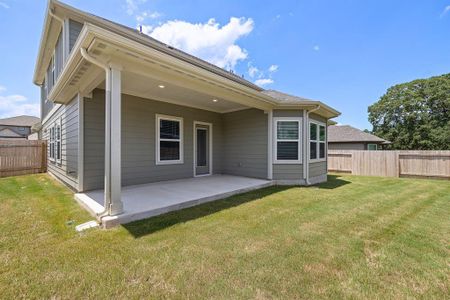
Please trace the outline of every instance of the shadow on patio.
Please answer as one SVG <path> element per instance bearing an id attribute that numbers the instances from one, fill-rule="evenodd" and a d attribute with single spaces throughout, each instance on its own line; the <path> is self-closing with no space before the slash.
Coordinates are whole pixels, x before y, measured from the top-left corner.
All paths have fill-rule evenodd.
<path id="1" fill-rule="evenodd" d="M 273 186 L 229 197 L 224 199 L 215 201 L 176 211 L 171 212 L 161 215 L 121 225 L 136 238 L 142 237 L 175 225 L 181 223 L 200 218 L 213 214 L 217 212 L 231 208 L 256 200 L 263 198 L 267 196 L 293 188 L 293 186 Z M 340 179 L 339 180 L 340 175 L 328 175 L 328 182 L 312 186 L 321 189 L 334 189 L 348 184 L 352 182 Z"/>

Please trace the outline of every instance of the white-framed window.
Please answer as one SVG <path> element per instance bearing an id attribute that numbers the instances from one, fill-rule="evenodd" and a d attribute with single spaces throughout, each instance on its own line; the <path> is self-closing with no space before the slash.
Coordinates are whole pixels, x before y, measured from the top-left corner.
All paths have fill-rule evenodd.
<path id="1" fill-rule="evenodd" d="M 59 119 L 56 124 L 55 129 L 56 127 L 55 137 L 56 161 L 59 163 L 61 163 L 62 153 L 61 140 L 62 132 L 61 119 Z"/>
<path id="2" fill-rule="evenodd" d="M 49 130 L 49 159 L 50 161 L 54 161 L 55 159 L 55 126 L 52 126 Z"/>
<path id="3" fill-rule="evenodd" d="M 176 117 L 172 116 L 160 115 L 156 114 L 156 164 L 160 165 L 169 164 L 181 164 L 184 162 L 183 155 L 183 118 Z"/>
<path id="4" fill-rule="evenodd" d="M 368 144 L 367 146 L 367 150 L 378 150 L 377 144 Z"/>
<path id="5" fill-rule="evenodd" d="M 312 161 L 317 161 L 326 160 L 326 152 L 327 147 L 326 142 L 326 125 L 323 123 L 315 121 L 310 121 L 309 126 L 309 159 Z"/>
<path id="6" fill-rule="evenodd" d="M 280 118 L 274 118 L 274 163 L 286 164 L 295 164 L 302 163 L 301 146 L 301 129 L 302 119 L 300 118 L 278 117 Z"/>

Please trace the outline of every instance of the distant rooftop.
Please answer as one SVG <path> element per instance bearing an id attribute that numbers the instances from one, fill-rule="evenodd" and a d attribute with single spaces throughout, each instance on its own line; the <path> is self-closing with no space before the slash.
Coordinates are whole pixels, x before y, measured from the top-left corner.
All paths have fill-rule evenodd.
<path id="1" fill-rule="evenodd" d="M 347 125 L 334 125 L 328 127 L 328 142 L 367 142 L 386 143 L 390 143 L 389 141 L 385 140 L 374 135 L 360 130 L 351 126 Z"/>
<path id="2" fill-rule="evenodd" d="M 22 115 L 20 116 L 12 117 L 8 118 L 0 119 L 0 125 L 13 126 L 31 127 L 32 126 L 37 123 L 40 122 L 40 118 L 34 116 Z"/>

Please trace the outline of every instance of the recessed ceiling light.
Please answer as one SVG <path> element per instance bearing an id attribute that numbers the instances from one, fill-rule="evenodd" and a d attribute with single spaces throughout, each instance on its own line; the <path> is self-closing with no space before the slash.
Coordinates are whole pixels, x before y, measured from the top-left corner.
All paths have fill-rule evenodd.
<path id="1" fill-rule="evenodd" d="M 218 100 L 217 99 L 213 99 L 213 102 L 218 102 Z"/>
<path id="2" fill-rule="evenodd" d="M 166 87 L 163 85 L 159 85 L 159 89 L 160 88 L 162 89 Z"/>

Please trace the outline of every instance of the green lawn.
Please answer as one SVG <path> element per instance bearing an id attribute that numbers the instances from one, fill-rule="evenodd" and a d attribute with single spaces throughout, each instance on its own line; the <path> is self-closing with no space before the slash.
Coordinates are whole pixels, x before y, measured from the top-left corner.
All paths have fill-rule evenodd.
<path id="1" fill-rule="evenodd" d="M 222 299 L 249 298 L 425 298 L 448 299 L 450 294 L 450 183 L 443 181 L 346 176 L 330 176 L 328 183 L 313 187 L 272 187 L 109 230 L 94 229 L 80 233 L 75 233 L 74 226 L 92 218 L 74 202 L 71 192 L 46 175 L 34 175 L 0 179 L 0 298 L 11 299 L 16 297 L 31 298 L 218 298 Z"/>

